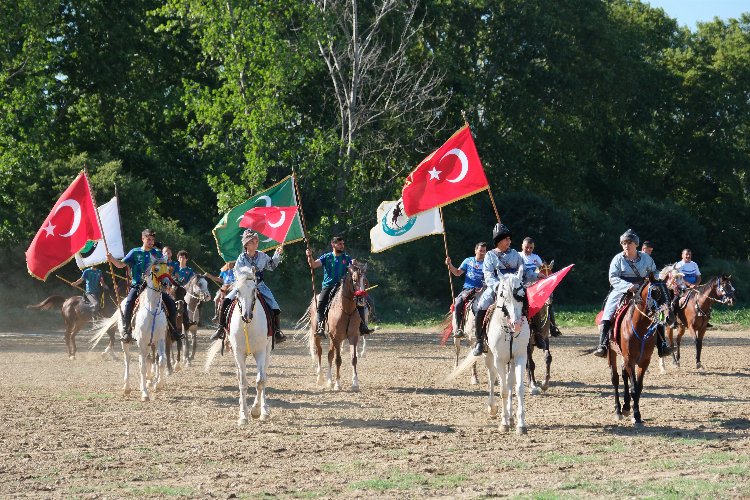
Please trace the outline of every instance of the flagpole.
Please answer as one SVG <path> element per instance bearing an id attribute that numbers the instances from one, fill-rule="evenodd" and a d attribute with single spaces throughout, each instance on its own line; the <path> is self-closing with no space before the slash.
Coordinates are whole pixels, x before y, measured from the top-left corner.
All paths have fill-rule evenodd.
<path id="1" fill-rule="evenodd" d="M 85 290 L 82 287 L 75 285 L 71 282 L 57 274 L 55 274 L 55 278 L 56 277 L 64 282 L 69 285 L 75 288 L 84 292 L 85 294 Z"/>
<path id="2" fill-rule="evenodd" d="M 304 242 L 306 246 L 306 250 L 311 250 L 309 243 L 304 215 L 302 208 L 302 202 L 294 169 L 292 168 L 293 173 L 292 178 L 295 190 L 297 201 L 297 206 L 303 231 Z M 316 312 L 318 308 L 317 297 L 315 290 L 315 285 L 314 272 L 311 266 L 307 266 L 310 268 L 311 284 L 313 299 Z"/>
<path id="3" fill-rule="evenodd" d="M 105 249 L 105 254 L 109 256 L 109 252 L 104 229 L 102 225 L 98 208 L 93 190 L 91 188 L 86 167 L 84 167 L 84 175 L 86 178 L 89 185 L 89 193 L 93 203 L 97 219 L 100 229 Z M 121 302 L 119 295 L 119 291 L 115 277 L 114 269 L 112 264 L 107 257 L 107 261 L 109 268 L 116 299 L 116 308 L 120 316 L 120 320 L 124 322 L 123 314 L 120 306 Z M 118 204 L 118 217 L 119 215 L 119 202 Z M 116 184 L 115 189 L 116 191 Z"/>
<path id="4" fill-rule="evenodd" d="M 442 207 L 440 206 L 439 211 L 441 222 L 442 227 L 443 225 L 443 236 L 444 244 L 446 259 L 449 258 L 447 243 L 447 238 L 443 218 Z M 454 289 L 450 268 L 448 266 L 448 274 L 451 292 L 451 301 L 453 301 L 455 296 Z"/>

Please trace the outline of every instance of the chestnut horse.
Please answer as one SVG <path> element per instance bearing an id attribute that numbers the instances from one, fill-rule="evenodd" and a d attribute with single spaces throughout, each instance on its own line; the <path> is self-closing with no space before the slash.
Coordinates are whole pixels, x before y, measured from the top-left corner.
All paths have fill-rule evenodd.
<path id="1" fill-rule="evenodd" d="M 609 358 L 608 362 L 611 373 L 611 380 L 615 394 L 615 413 L 618 420 L 630 412 L 632 398 L 633 423 L 638 426 L 642 425 L 639 403 L 644 377 L 650 362 L 657 339 L 657 328 L 664 328 L 669 306 L 669 293 L 665 283 L 656 279 L 651 272 L 631 299 L 623 312 L 621 321 L 615 323 L 615 332 L 614 339 L 610 339 Z M 619 395 L 619 377 L 617 369 L 617 356 L 622 358 L 622 369 L 624 403 L 621 407 Z"/>
<path id="2" fill-rule="evenodd" d="M 364 296 L 367 285 L 366 274 L 367 264 L 352 264 L 342 279 L 335 294 L 330 300 L 327 318 L 326 329 L 330 343 L 328 355 L 328 370 L 325 382 L 328 388 L 341 390 L 340 377 L 340 368 L 342 363 L 341 346 L 344 340 L 348 340 L 352 367 L 353 371 L 351 389 L 355 391 L 359 390 L 359 383 L 357 369 L 358 354 L 357 347 L 360 338 L 359 329 L 361 321 L 357 308 L 357 302 Z M 317 324 L 316 303 L 313 299 L 308 310 L 310 321 L 310 327 L 308 333 L 309 346 L 311 355 L 317 363 L 318 384 L 323 386 L 324 380 L 322 365 L 322 347 L 321 338 L 315 335 Z M 336 375 L 334 383 L 332 375 L 332 367 L 334 356 L 336 360 Z"/>
<path id="3" fill-rule="evenodd" d="M 731 282 L 731 275 L 722 274 L 718 277 L 712 278 L 705 284 L 691 290 L 683 308 L 675 312 L 678 325 L 678 330 L 676 342 L 676 350 L 673 354 L 673 362 L 676 367 L 680 367 L 680 352 L 681 340 L 687 327 L 694 339 L 696 348 L 696 369 L 704 369 L 701 361 L 702 343 L 711 314 L 713 303 L 717 302 L 733 306 L 735 297 L 735 290 Z M 667 333 L 671 346 L 675 347 L 673 328 L 667 327 Z M 662 368 L 664 363 L 662 359 Z"/>

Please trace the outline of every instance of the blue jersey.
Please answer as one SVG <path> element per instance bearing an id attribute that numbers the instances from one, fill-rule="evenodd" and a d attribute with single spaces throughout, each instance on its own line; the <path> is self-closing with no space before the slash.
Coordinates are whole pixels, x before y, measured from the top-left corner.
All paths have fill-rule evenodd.
<path id="1" fill-rule="evenodd" d="M 151 263 L 151 259 L 159 259 L 163 257 L 155 248 L 147 251 L 140 247 L 137 247 L 130 250 L 122 261 L 130 267 L 131 271 L 131 286 L 137 286 L 141 284 L 143 274 Z"/>
<path id="2" fill-rule="evenodd" d="M 469 257 L 464 260 L 459 267 L 459 269 L 465 271 L 465 281 L 463 287 L 465 289 L 469 289 L 482 288 L 484 285 L 483 261 L 477 261 L 475 257 Z"/>
<path id="3" fill-rule="evenodd" d="M 181 267 L 176 270 L 175 275 L 176 281 L 181 285 L 186 285 L 195 274 L 194 270 L 189 267 Z"/>
<path id="4" fill-rule="evenodd" d="M 353 259 L 347 254 L 334 255 L 334 252 L 328 252 L 316 259 L 322 263 L 323 271 L 323 280 L 322 287 L 330 287 L 337 283 L 344 275 L 347 271 L 348 267 L 352 264 Z"/>
<path id="5" fill-rule="evenodd" d="M 180 265 L 178 261 L 171 260 L 167 260 L 167 264 L 169 271 L 170 276 L 175 277 L 177 276 L 177 273 L 180 267 Z"/>
<path id="6" fill-rule="evenodd" d="M 222 281 L 223 285 L 230 285 L 234 283 L 235 281 L 234 269 L 228 269 L 220 272 L 219 277 Z"/>
<path id="7" fill-rule="evenodd" d="M 84 280 L 86 293 L 88 293 L 97 296 L 101 293 L 101 287 L 102 271 L 98 269 L 92 268 L 88 268 L 83 271 L 81 278 Z"/>

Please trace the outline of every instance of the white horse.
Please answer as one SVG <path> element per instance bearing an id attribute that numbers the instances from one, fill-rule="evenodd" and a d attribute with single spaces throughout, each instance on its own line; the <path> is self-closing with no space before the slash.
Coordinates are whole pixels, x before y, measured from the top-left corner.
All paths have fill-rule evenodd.
<path id="1" fill-rule="evenodd" d="M 504 275 L 497 290 L 496 307 L 487 329 L 487 340 L 489 351 L 485 356 L 489 379 L 489 392 L 488 409 L 491 417 L 495 417 L 499 409 L 493 392 L 499 378 L 503 403 L 503 407 L 500 430 L 507 432 L 511 427 L 513 385 L 517 399 L 516 428 L 517 434 L 526 434 L 524 395 L 524 376 L 527 360 L 527 352 L 530 336 L 530 329 L 526 318 L 523 314 L 523 304 L 526 292 L 520 279 L 514 274 Z"/>
<path id="2" fill-rule="evenodd" d="M 184 357 L 184 365 L 189 366 L 194 357 L 197 346 L 197 324 L 200 318 L 200 306 L 202 302 L 210 301 L 212 297 L 208 289 L 208 283 L 206 278 L 201 275 L 195 274 L 188 282 L 185 286 L 185 295 L 184 299 L 187 307 L 187 318 L 183 318 L 182 324 L 183 334 L 183 339 L 181 342 L 182 350 L 180 358 Z M 192 323 L 189 327 L 184 326 L 189 322 Z M 175 370 L 179 369 L 179 360 Z"/>
<path id="3" fill-rule="evenodd" d="M 272 345 L 272 337 L 268 335 L 268 325 L 265 311 L 260 301 L 254 268 L 244 267 L 235 270 L 236 280 L 232 288 L 237 291 L 235 308 L 230 320 L 228 337 L 235 359 L 240 394 L 239 401 L 239 425 L 247 424 L 247 392 L 248 382 L 246 372 L 246 357 L 250 352 L 255 359 L 257 368 L 256 387 L 256 397 L 249 411 L 252 418 L 266 419 L 270 417 L 270 410 L 266 401 L 267 370 L 270 364 Z M 206 363 L 206 371 L 221 347 L 222 341 L 216 341 L 210 348 Z"/>
<path id="4" fill-rule="evenodd" d="M 166 314 L 162 306 L 162 282 L 169 274 L 168 268 L 165 262 L 160 259 L 154 260 L 144 273 L 145 288 L 139 297 L 139 304 L 135 316 L 132 334 L 137 345 L 140 373 L 141 402 L 150 400 L 147 381 L 148 357 L 154 345 L 156 349 L 156 357 L 153 362 L 157 364 L 151 383 L 153 390 L 161 390 L 165 387 L 166 375 L 166 363 L 165 346 L 167 327 L 167 321 Z M 129 376 L 129 357 L 130 343 L 122 343 L 124 354 L 124 395 L 131 394 L 131 388 Z M 119 322 L 121 335 L 125 326 L 122 322 Z"/>

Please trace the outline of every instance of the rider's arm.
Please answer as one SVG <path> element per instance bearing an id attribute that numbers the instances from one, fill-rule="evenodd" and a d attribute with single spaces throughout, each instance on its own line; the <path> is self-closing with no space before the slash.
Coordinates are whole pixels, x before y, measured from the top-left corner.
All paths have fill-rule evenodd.
<path id="1" fill-rule="evenodd" d="M 107 254 L 107 260 L 116 267 L 121 268 L 121 269 L 127 267 L 127 264 L 120 260 L 112 256 L 112 254 L 108 253 Z"/>
<path id="2" fill-rule="evenodd" d="M 484 279 L 486 287 L 494 290 L 499 283 L 500 282 L 496 272 L 496 268 L 497 258 L 494 254 L 494 252 L 488 252 L 485 257 L 484 261 L 483 268 Z"/>
<path id="3" fill-rule="evenodd" d="M 456 267 L 452 265 L 450 257 L 446 257 L 446 264 L 451 274 L 455 276 L 462 276 L 465 272 L 464 270 L 460 268 L 456 268 Z"/>
<path id="4" fill-rule="evenodd" d="M 319 260 L 313 260 L 312 255 L 312 250 L 308 249 L 306 251 L 307 260 L 308 264 L 311 268 L 312 269 L 316 269 L 322 267 L 322 262 Z"/>
<path id="5" fill-rule="evenodd" d="M 80 277 L 79 279 L 71 283 L 71 284 L 76 286 L 81 284 L 82 282 L 83 284 L 83 277 Z"/>

